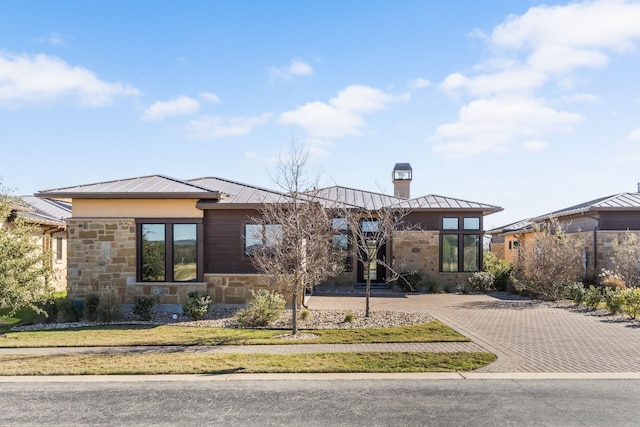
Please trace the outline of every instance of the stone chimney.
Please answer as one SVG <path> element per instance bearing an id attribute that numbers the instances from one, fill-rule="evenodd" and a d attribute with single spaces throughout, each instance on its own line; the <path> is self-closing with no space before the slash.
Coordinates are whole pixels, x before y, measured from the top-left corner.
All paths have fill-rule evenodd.
<path id="1" fill-rule="evenodd" d="M 392 179 L 394 187 L 394 196 L 397 197 L 406 199 L 410 198 L 410 184 L 412 180 L 412 169 L 410 163 L 396 163 L 393 170 L 392 175 Z"/>

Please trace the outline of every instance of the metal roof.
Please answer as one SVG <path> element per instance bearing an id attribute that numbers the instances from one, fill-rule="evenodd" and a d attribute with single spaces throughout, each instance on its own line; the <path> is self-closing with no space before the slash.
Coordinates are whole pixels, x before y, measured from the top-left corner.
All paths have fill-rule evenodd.
<path id="1" fill-rule="evenodd" d="M 71 216 L 71 205 L 67 203 L 47 199 L 43 199 L 33 196 L 20 196 L 24 208 L 20 208 L 18 214 L 27 221 L 39 224 L 48 224 L 60 226 L 65 226 L 65 219 Z"/>
<path id="2" fill-rule="evenodd" d="M 427 195 L 425 196 L 400 201 L 397 206 L 401 208 L 412 209 L 470 209 L 481 210 L 486 214 L 494 213 L 503 210 L 501 207 L 459 199 L 437 195 Z"/>
<path id="3" fill-rule="evenodd" d="M 594 212 L 606 210 L 640 210 L 640 193 L 630 193 L 626 192 L 604 197 L 603 197 L 586 202 L 549 213 L 533 218 L 533 221 L 547 219 L 553 217 L 566 216 L 578 214 L 586 212 Z"/>
<path id="4" fill-rule="evenodd" d="M 58 199 L 89 198 L 194 198 L 216 199 L 221 196 L 218 192 L 183 181 L 161 175 L 148 176 L 96 183 L 56 189 L 41 191 L 36 196 Z"/>
<path id="5" fill-rule="evenodd" d="M 205 177 L 201 178 L 187 180 L 187 182 L 198 186 L 206 188 L 212 191 L 217 191 L 226 195 L 219 202 L 220 204 L 235 203 L 251 204 L 262 203 L 274 203 L 286 201 L 286 195 L 282 193 L 275 191 L 220 178 L 214 177 Z"/>
<path id="6" fill-rule="evenodd" d="M 533 223 L 530 219 L 526 219 L 503 226 L 492 229 L 487 231 L 487 234 L 493 234 L 510 233 L 527 230 L 532 228 Z"/>
<path id="7" fill-rule="evenodd" d="M 379 193 L 355 189 L 339 186 L 334 186 L 312 191 L 308 193 L 316 197 L 342 203 L 356 207 L 372 210 L 380 209 L 386 207 L 397 204 L 404 199 Z"/>

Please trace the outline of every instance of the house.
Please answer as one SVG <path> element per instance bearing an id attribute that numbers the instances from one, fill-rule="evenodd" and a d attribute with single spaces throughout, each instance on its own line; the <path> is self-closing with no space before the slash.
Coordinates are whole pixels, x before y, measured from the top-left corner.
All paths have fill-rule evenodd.
<path id="1" fill-rule="evenodd" d="M 44 199 L 33 196 L 22 196 L 12 212 L 12 216 L 6 218 L 0 227 L 10 227 L 14 215 L 18 215 L 27 222 L 36 226 L 38 231 L 34 237 L 40 241 L 43 250 L 51 252 L 52 256 L 51 262 L 54 272 L 53 284 L 54 289 L 60 291 L 66 289 L 66 264 L 67 260 L 66 253 L 67 242 L 66 225 L 66 219 L 71 216 L 71 207 L 69 203 L 48 199 Z"/>
<path id="2" fill-rule="evenodd" d="M 68 288 L 74 296 L 81 298 L 88 293 L 106 287 L 115 287 L 125 302 L 129 302 L 137 295 L 155 295 L 162 304 L 182 304 L 190 290 L 206 290 L 216 303 L 246 303 L 250 290 L 263 286 L 263 277 L 256 272 L 250 257 L 251 249 L 256 243 L 252 237 L 253 220 L 265 203 L 287 203 L 287 194 L 216 177 L 180 180 L 160 175 L 154 175 L 43 191 L 37 194 L 39 198 L 72 203 L 72 216 L 67 219 L 68 241 Z M 496 206 L 434 195 L 411 198 L 409 193 L 412 174 L 409 164 L 397 164 L 393 172 L 395 196 L 337 186 L 315 190 L 316 195 L 328 201 L 338 201 L 371 211 L 390 206 L 397 206 L 411 210 L 406 220 L 414 226 L 409 230 L 397 230 L 379 254 L 404 269 L 420 271 L 425 279 L 451 284 L 466 282 L 468 276 L 482 267 L 483 216 L 502 210 Z M 337 279 L 339 285 L 350 286 L 365 280 L 352 258 L 352 266 Z M 386 271 L 379 269 L 373 273 L 374 281 L 383 282 L 386 278 Z"/>
<path id="3" fill-rule="evenodd" d="M 568 237 L 581 240 L 583 248 L 583 265 L 585 269 L 585 277 L 593 276 L 603 269 L 612 267 L 612 245 L 614 241 L 623 241 L 625 236 L 631 234 L 637 234 L 640 238 L 640 184 L 638 184 L 638 192 L 626 192 L 603 197 L 555 211 L 550 213 L 486 231 L 492 238 L 490 250 L 501 258 L 511 262 L 515 262 L 518 248 L 532 238 L 535 230 L 534 225 L 556 218 Z"/>

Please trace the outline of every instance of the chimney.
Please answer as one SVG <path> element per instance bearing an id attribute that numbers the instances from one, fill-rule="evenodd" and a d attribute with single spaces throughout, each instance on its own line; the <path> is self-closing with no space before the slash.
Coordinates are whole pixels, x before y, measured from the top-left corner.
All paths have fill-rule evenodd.
<path id="1" fill-rule="evenodd" d="M 640 193 L 640 182 L 638 182 L 637 185 L 637 192 Z"/>
<path id="2" fill-rule="evenodd" d="M 396 163 L 393 170 L 392 175 L 392 179 L 394 186 L 394 196 L 397 197 L 406 199 L 410 198 L 410 184 L 412 180 L 412 169 L 410 163 Z"/>

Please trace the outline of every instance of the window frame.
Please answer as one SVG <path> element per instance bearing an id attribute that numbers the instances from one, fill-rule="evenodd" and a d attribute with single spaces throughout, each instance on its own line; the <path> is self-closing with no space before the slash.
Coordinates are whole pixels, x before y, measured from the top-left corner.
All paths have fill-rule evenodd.
<path id="1" fill-rule="evenodd" d="M 135 220 L 136 226 L 136 281 L 142 283 L 185 283 L 202 282 L 204 279 L 204 239 L 203 218 L 138 218 Z M 142 274 L 143 270 L 142 235 L 142 229 L 144 225 L 155 225 L 153 224 L 163 225 L 165 229 L 164 232 L 165 253 L 164 254 L 165 280 L 151 281 L 153 280 L 143 280 Z M 189 280 L 176 281 L 174 275 L 175 271 L 174 264 L 174 225 L 179 225 L 181 224 L 194 224 L 196 227 L 196 275 L 195 279 Z"/>
<path id="2" fill-rule="evenodd" d="M 472 273 L 482 271 L 482 257 L 483 249 L 482 245 L 483 231 L 483 219 L 482 215 L 475 216 L 471 215 L 445 215 L 440 218 L 439 259 L 439 269 L 440 273 Z M 455 270 L 445 269 L 445 247 L 444 249 L 445 240 L 450 239 L 444 236 L 455 236 L 457 243 L 457 266 Z M 477 270 L 467 270 L 465 260 L 469 261 L 465 249 L 471 248 L 465 245 L 466 241 L 469 236 L 474 236 L 477 240 L 475 263 Z M 473 224 L 469 226 L 469 220 L 478 220 L 478 228 Z M 457 228 L 451 228 L 454 218 L 457 222 Z"/>
<path id="3" fill-rule="evenodd" d="M 279 227 L 282 232 L 282 226 L 283 225 L 279 224 L 252 223 L 248 222 L 243 224 L 243 252 L 244 256 L 249 257 L 253 256 L 254 250 L 250 254 L 247 250 L 247 238 L 248 234 L 247 231 L 247 227 L 251 226 L 262 227 L 261 240 L 261 245 L 258 247 L 276 247 L 277 241 L 270 245 L 268 243 L 269 233 L 267 227 Z"/>

